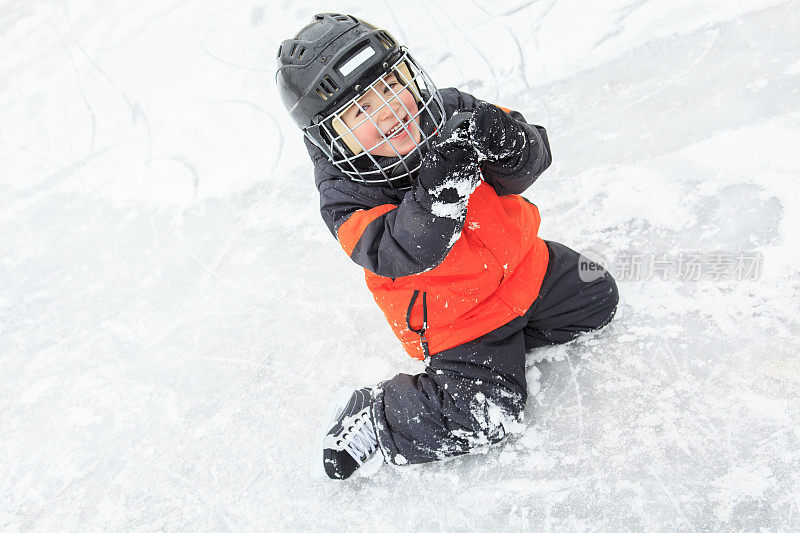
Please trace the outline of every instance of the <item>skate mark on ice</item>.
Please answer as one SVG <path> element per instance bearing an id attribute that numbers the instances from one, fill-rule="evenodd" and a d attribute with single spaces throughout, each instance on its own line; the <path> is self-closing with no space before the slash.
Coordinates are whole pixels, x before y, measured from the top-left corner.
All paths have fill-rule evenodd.
<path id="1" fill-rule="evenodd" d="M 96 114 L 93 108 L 89 102 L 86 96 L 74 58 L 73 54 L 65 40 L 61 34 L 52 23 L 48 21 L 48 25 L 57 36 L 62 46 L 69 58 L 73 71 L 75 75 L 76 81 L 81 98 L 89 113 L 91 121 L 91 133 L 89 151 L 90 156 L 94 151 L 95 137 L 97 128 L 96 119 Z"/>
<path id="2" fill-rule="evenodd" d="M 697 530 L 691 522 L 687 518 L 682 511 L 674 496 L 663 482 L 658 474 L 655 470 L 655 466 L 651 466 L 650 471 L 653 476 L 657 481 L 662 490 L 665 494 L 678 515 L 686 524 L 692 531 L 696 532 Z"/>
<path id="3" fill-rule="evenodd" d="M 584 438 L 584 410 L 582 400 L 582 396 L 575 372 L 572 364 L 570 355 L 567 353 L 566 359 L 569 367 L 574 388 L 578 406 L 579 424 L 580 436 L 582 442 Z"/>
<path id="4" fill-rule="evenodd" d="M 452 21 L 442 9 L 434 3 L 433 6 L 437 8 L 448 22 L 466 41 L 474 51 L 475 51 L 485 64 L 491 75 L 495 92 L 495 101 L 498 101 L 500 96 L 499 91 L 499 87 L 500 85 L 496 74 L 490 63 L 485 55 L 474 43 L 468 36 L 467 32 L 464 31 Z"/>

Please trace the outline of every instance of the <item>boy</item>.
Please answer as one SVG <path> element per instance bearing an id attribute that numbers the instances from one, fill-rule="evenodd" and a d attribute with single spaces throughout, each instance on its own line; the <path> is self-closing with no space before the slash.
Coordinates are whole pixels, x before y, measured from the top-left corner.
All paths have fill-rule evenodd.
<path id="1" fill-rule="evenodd" d="M 579 254 L 565 246 L 538 238 L 539 211 L 520 194 L 550 165 L 551 156 L 545 128 L 528 124 L 520 113 L 502 109 L 452 88 L 437 90 L 425 71 L 387 32 L 349 15 L 319 14 L 293 38 L 280 44 L 276 79 L 284 104 L 305 134 L 321 199 L 321 216 L 351 259 L 364 268 L 367 285 L 408 354 L 427 363 L 425 372 L 415 376 L 400 374 L 372 388 L 341 391 L 335 400 L 315 467 L 332 479 L 346 479 L 366 463 L 418 464 L 463 454 L 498 441 L 519 426 L 526 399 L 525 352 L 535 347 L 565 342 L 611 321 L 619 298 L 614 280 L 603 270 L 586 283 L 578 275 Z"/>

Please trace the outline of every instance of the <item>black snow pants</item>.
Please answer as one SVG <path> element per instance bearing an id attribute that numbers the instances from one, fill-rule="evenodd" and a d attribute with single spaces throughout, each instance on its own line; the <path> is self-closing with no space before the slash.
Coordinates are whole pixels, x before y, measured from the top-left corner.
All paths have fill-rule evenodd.
<path id="1" fill-rule="evenodd" d="M 381 449 L 387 461 L 396 465 L 430 462 L 462 454 L 499 441 L 509 433 L 521 431 L 522 412 L 527 398 L 524 354 L 535 347 L 568 342 L 582 333 L 603 327 L 612 319 L 619 301 L 615 282 L 609 273 L 601 269 L 583 280 L 579 274 L 580 254 L 561 244 L 546 240 L 550 256 L 548 267 L 537 299 L 525 314 L 479 338 L 431 356 L 424 373 L 416 375 L 400 374 L 379 385 L 373 406 L 373 415 Z"/>

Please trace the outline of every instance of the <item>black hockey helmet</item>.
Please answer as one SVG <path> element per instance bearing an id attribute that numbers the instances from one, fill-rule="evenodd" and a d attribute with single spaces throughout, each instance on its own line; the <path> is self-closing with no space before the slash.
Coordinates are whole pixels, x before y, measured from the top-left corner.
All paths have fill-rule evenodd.
<path id="1" fill-rule="evenodd" d="M 444 121 L 444 110 L 441 98 L 429 77 L 404 47 L 400 46 L 388 32 L 350 15 L 325 13 L 315 15 L 311 23 L 302 29 L 294 38 L 283 41 L 278 51 L 276 81 L 283 102 L 292 117 L 309 139 L 323 151 L 333 164 L 353 181 L 398 187 L 408 187 L 418 171 L 421 157 Z M 381 95 L 381 109 L 407 90 L 413 95 L 417 109 L 414 114 L 404 105 L 404 115 L 410 116 L 418 125 L 419 141 L 414 140 L 415 147 L 407 154 L 399 154 L 385 135 L 379 145 L 364 147 L 340 115 L 369 91 Z M 388 100 L 374 88 L 388 75 L 394 73 L 397 83 Z M 369 152 L 384 143 L 395 150 L 396 157 L 374 156 Z M 408 125 L 395 115 L 403 130 L 412 138 Z M 374 109 L 357 126 L 369 121 L 380 131 L 371 117 Z"/>

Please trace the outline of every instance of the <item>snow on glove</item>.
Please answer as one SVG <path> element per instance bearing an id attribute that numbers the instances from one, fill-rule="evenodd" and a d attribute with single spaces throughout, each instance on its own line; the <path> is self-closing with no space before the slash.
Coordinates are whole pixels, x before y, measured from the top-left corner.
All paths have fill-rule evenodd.
<path id="1" fill-rule="evenodd" d="M 478 163 L 478 155 L 472 145 L 468 140 L 453 136 L 437 144 L 423 156 L 419 174 L 419 182 L 431 197 L 431 212 L 437 216 L 445 216 L 451 218 L 461 218 L 469 197 L 480 181 L 481 175 Z"/>
<path id="2" fill-rule="evenodd" d="M 514 118 L 496 106 L 481 101 L 474 111 L 469 126 L 469 135 L 482 159 L 485 159 L 492 163 L 512 161 L 520 156 L 527 143 L 527 138 L 523 129 Z"/>

